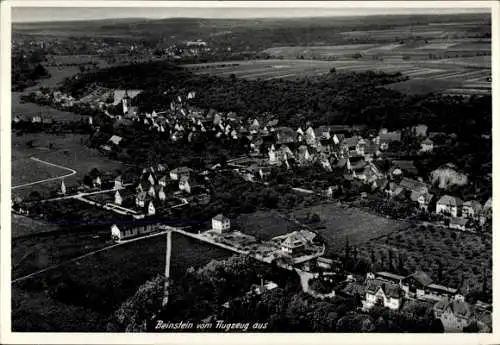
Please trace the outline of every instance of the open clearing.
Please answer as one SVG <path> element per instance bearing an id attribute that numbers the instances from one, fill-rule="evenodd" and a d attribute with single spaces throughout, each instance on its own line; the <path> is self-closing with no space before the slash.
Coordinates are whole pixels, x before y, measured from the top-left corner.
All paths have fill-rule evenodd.
<path id="1" fill-rule="evenodd" d="M 139 286 L 156 275 L 164 273 L 165 257 L 165 243 L 163 235 L 161 238 L 151 238 L 116 247 L 48 272 L 14 286 L 18 293 L 13 294 L 13 326 L 15 331 L 40 331 L 44 330 L 61 331 L 94 331 L 101 326 L 101 322 L 125 300 L 134 294 Z M 182 276 L 188 267 L 199 267 L 214 259 L 226 258 L 232 254 L 219 248 L 173 233 L 172 241 L 171 275 L 174 280 Z M 66 320 L 80 320 L 79 324 L 71 324 Z M 43 323 L 36 323 L 41 319 L 45 319 Z M 54 309 L 60 312 L 54 313 Z"/>
<path id="2" fill-rule="evenodd" d="M 243 233 L 257 237 L 259 239 L 266 241 L 278 236 L 300 229 L 299 225 L 291 221 L 285 219 L 273 212 L 267 211 L 259 211 L 249 214 L 242 214 L 234 222 L 240 229 Z"/>
<path id="3" fill-rule="evenodd" d="M 347 238 L 351 245 L 359 245 L 380 236 L 392 233 L 408 227 L 408 223 L 385 218 L 377 215 L 371 214 L 357 208 L 346 208 L 332 204 L 325 204 L 294 211 L 293 215 L 299 220 L 306 218 L 309 213 L 319 215 L 321 224 L 315 225 L 316 231 L 326 243 L 327 247 L 327 252 L 334 253 L 343 248 Z"/>

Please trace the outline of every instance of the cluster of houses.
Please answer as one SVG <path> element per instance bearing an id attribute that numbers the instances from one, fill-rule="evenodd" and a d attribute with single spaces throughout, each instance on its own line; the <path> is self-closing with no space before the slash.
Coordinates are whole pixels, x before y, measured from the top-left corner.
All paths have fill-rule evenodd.
<path id="1" fill-rule="evenodd" d="M 407 276 L 403 276 L 387 272 L 368 273 L 365 280 L 360 284 L 351 279 L 343 283 L 340 292 L 349 295 L 357 294 L 362 296 L 362 309 L 366 311 L 376 306 L 387 308 L 393 310 L 399 310 L 405 302 L 411 300 L 426 303 L 431 303 L 435 317 L 441 320 L 444 327 L 445 332 L 460 332 L 475 321 L 482 332 L 491 332 L 491 306 L 480 301 L 473 305 L 466 302 L 464 296 L 459 293 L 457 289 L 444 286 L 434 283 L 426 273 L 421 271 L 417 271 Z"/>

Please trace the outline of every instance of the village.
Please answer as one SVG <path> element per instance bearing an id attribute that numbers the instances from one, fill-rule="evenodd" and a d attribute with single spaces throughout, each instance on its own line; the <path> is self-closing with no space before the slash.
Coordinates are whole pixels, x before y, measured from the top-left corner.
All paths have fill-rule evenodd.
<path id="1" fill-rule="evenodd" d="M 229 159 L 226 165 L 216 164 L 202 169 L 186 166 L 169 166 L 160 162 L 142 168 L 141 173 L 127 180 L 122 177 L 94 171 L 90 180 L 80 186 L 68 185 L 62 179 L 57 196 L 39 202 L 71 198 L 115 213 L 132 220 L 114 224 L 110 228 L 112 240 L 120 244 L 144 236 L 160 234 L 167 229 L 174 229 L 197 239 L 270 264 L 277 263 L 281 267 L 296 271 L 301 277 L 303 290 L 319 298 L 338 294 L 362 296 L 363 311 L 377 305 L 397 311 L 409 299 L 433 304 L 434 316 L 440 319 L 447 331 L 460 330 L 475 321 L 486 332 L 491 326 L 491 306 L 479 301 L 476 305 L 468 304 L 458 289 L 433 283 L 427 274 L 419 271 L 407 276 L 386 272 L 368 273 L 365 278 L 342 271 L 339 264 L 325 257 L 325 244 L 318 240 L 314 230 L 304 225 L 300 230 L 274 237 L 269 241 L 263 241 L 245 233 L 245 229 L 235 230 L 231 228 L 231 219 L 223 214 L 213 215 L 210 226 L 194 231 L 163 225 L 175 210 L 210 203 L 213 195 L 209 187 L 210 178 L 223 171 L 231 171 L 246 182 L 268 185 L 275 175 L 300 169 L 320 169 L 323 175 L 339 175 L 341 179 L 361 186 L 356 199 L 362 200 L 371 198 L 409 202 L 412 206 L 406 217 L 426 216 L 420 222 L 465 232 L 484 233 L 483 227 L 491 222 L 492 210 L 491 197 L 484 202 L 475 199 L 461 200 L 456 191 L 469 182 L 467 174 L 458 170 L 451 162 L 431 172 L 429 176 L 420 176 L 413 160 L 401 156 L 395 148 L 411 140 L 414 157 L 431 156 L 449 134 L 429 132 L 425 123 L 411 128 L 389 130 L 385 128 L 374 130 L 361 126 L 322 125 L 315 127 L 308 122 L 296 129 L 279 125 L 279 120 L 269 114 L 244 120 L 234 113 L 222 113 L 190 106 L 190 101 L 197 96 L 194 91 L 176 96 L 169 109 L 142 113 L 134 103 L 141 90 L 97 90 L 79 100 L 55 91 L 50 95 L 39 91 L 35 96 L 52 102 L 57 106 L 71 109 L 77 103 L 100 111 L 105 118 L 112 122 L 127 120 L 131 124 L 158 135 L 171 145 L 185 145 L 197 141 L 212 140 L 226 146 L 241 146 L 247 151 L 246 155 Z M 334 202 L 344 189 L 343 183 L 331 184 L 327 180 L 293 187 L 296 193 L 317 195 L 324 202 Z M 100 144 L 100 149 L 106 153 L 119 151 L 129 138 L 108 132 L 108 140 Z M 310 288 L 310 283 L 316 280 L 328 285 L 327 293 L 321 294 Z M 12 212 L 29 215 L 21 201 L 12 202 Z M 16 116 L 14 122 L 42 123 L 42 118 L 23 119 Z M 100 131 L 92 115 L 87 122 L 96 131 Z"/>

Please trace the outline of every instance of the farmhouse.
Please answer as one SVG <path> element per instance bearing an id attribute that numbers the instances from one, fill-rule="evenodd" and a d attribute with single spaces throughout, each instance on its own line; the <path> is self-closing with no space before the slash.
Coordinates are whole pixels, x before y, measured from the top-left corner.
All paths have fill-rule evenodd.
<path id="1" fill-rule="evenodd" d="M 453 197 L 448 195 L 445 195 L 439 199 L 436 204 L 436 213 L 441 214 L 448 214 L 454 217 L 457 217 L 460 210 L 461 209 L 462 201 L 458 198 Z"/>
<path id="2" fill-rule="evenodd" d="M 221 214 L 218 215 L 212 218 L 212 229 L 219 233 L 220 234 L 227 232 L 230 230 L 230 219 L 226 217 Z"/>
<path id="3" fill-rule="evenodd" d="M 117 190 L 114 196 L 114 203 L 117 205 L 121 205 L 123 200 L 121 195 L 118 190 Z"/>

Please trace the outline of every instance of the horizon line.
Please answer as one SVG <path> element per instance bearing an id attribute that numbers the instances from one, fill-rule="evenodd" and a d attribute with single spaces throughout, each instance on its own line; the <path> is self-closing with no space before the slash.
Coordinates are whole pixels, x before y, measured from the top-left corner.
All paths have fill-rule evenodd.
<path id="1" fill-rule="evenodd" d="M 461 12 L 457 8 L 457 12 L 435 13 L 396 13 L 354 14 L 334 15 L 330 14 L 324 15 L 300 16 L 280 17 L 276 16 L 260 17 L 221 17 L 199 16 L 170 16 L 155 18 L 146 16 L 130 17 L 111 17 L 80 19 L 55 20 L 45 19 L 25 21 L 18 21 L 11 18 L 11 24 L 18 24 L 59 23 L 82 22 L 89 22 L 121 20 L 142 20 L 157 21 L 171 19 L 187 19 L 210 20 L 283 20 L 305 19 L 326 18 L 345 18 L 368 17 L 373 17 L 377 16 L 381 17 L 390 16 L 432 16 L 457 15 L 491 14 L 491 9 L 477 9 L 477 12 Z"/>

